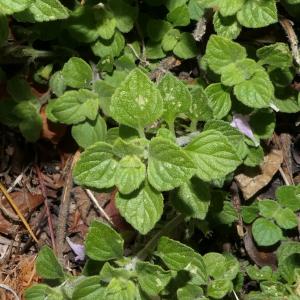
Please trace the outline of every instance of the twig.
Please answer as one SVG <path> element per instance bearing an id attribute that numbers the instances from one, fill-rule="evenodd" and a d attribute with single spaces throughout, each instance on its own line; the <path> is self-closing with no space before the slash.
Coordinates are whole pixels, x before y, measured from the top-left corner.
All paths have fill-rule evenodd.
<path id="1" fill-rule="evenodd" d="M 287 186 L 290 185 L 290 183 L 285 173 L 282 168 L 283 167 L 279 167 L 279 171 L 283 180 L 286 186 L 287 184 Z"/>
<path id="2" fill-rule="evenodd" d="M 70 163 L 68 163 L 67 168 L 67 173 L 64 187 L 61 199 L 61 202 L 58 217 L 57 223 L 56 238 L 56 243 L 57 255 L 58 259 L 62 264 L 63 262 L 63 253 L 65 240 L 65 236 L 66 228 L 67 224 L 68 214 L 71 198 L 70 196 L 73 184 L 72 175 L 72 171 L 75 164 L 79 158 L 81 152 L 77 151 L 74 155 Z"/>
<path id="3" fill-rule="evenodd" d="M 114 226 L 114 224 L 112 220 L 107 214 L 104 209 L 100 206 L 97 200 L 91 190 L 87 189 L 85 189 L 85 191 L 89 197 L 90 199 L 100 212 L 101 215 L 113 226 Z"/>
<path id="4" fill-rule="evenodd" d="M 0 288 L 2 288 L 10 292 L 14 295 L 15 299 L 18 300 L 20 299 L 15 291 L 7 285 L 0 283 Z"/>
<path id="5" fill-rule="evenodd" d="M 33 239 L 37 244 L 39 243 L 38 240 L 32 230 L 30 226 L 21 212 L 3 185 L 0 182 L 0 189 L 9 202 L 11 206 L 12 206 L 16 213 L 19 217 L 30 234 Z"/>
<path id="6" fill-rule="evenodd" d="M 298 67 L 297 74 L 300 74 L 300 55 L 298 45 L 298 39 L 293 28 L 293 24 L 294 25 L 292 21 L 282 16 L 281 16 L 279 20 L 280 23 L 282 27 L 286 33 L 289 41 L 292 53 L 294 60 Z"/>
<path id="7" fill-rule="evenodd" d="M 39 180 L 40 186 L 44 200 L 45 209 L 47 217 L 50 236 L 53 250 L 56 254 L 56 248 L 54 232 L 53 228 L 53 224 L 51 215 L 48 203 L 48 199 L 44 183 L 41 172 L 38 166 L 36 165 L 35 167 L 37 175 Z"/>

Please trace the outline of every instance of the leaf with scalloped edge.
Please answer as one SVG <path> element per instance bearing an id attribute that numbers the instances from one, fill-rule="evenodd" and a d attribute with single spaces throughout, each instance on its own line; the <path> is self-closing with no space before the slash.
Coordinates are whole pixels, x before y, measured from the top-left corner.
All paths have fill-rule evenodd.
<path id="1" fill-rule="evenodd" d="M 188 144 L 185 149 L 195 163 L 197 167 L 196 175 L 200 178 L 205 181 L 209 181 L 211 180 L 225 177 L 228 174 L 234 171 L 241 162 L 236 153 L 236 151 L 225 136 L 216 130 L 207 130 L 201 133 Z"/>
<path id="2" fill-rule="evenodd" d="M 25 10 L 28 7 L 35 1 L 33 0 L 13 0 L 15 1 L 0 0 L 0 12 L 5 15 L 8 15 Z"/>
<path id="3" fill-rule="evenodd" d="M 216 83 L 214 84 L 210 84 L 210 85 L 206 87 L 205 92 L 207 96 L 208 100 L 208 104 L 211 109 L 213 113 L 213 117 L 216 119 L 221 119 L 225 117 L 229 112 L 231 108 L 231 99 L 230 92 L 228 87 L 226 87 L 220 83 Z"/>
<path id="4" fill-rule="evenodd" d="M 146 182 L 140 189 L 130 194 L 126 195 L 122 194 L 119 191 L 116 196 L 116 205 L 121 214 L 126 220 L 130 224 L 137 230 L 142 234 L 146 234 L 152 229 L 153 229 L 158 220 L 160 219 L 163 212 L 163 197 L 161 193 L 154 189 Z"/>
<path id="5" fill-rule="evenodd" d="M 184 183 L 192 177 L 195 171 L 195 166 L 193 162 L 189 156 L 180 147 L 169 140 L 161 137 L 157 137 L 150 140 L 149 150 L 148 167 L 147 171 L 148 175 L 148 179 L 151 185 L 156 189 L 160 191 L 167 191 L 179 186 Z"/>
<path id="6" fill-rule="evenodd" d="M 29 22 L 45 22 L 69 18 L 69 12 L 67 8 L 61 4 L 60 0 L 36 0 L 28 6 L 26 10 L 19 12 L 15 15 L 18 21 Z M 15 0 L 10 2 L 16 2 Z"/>
<path id="7" fill-rule="evenodd" d="M 77 91 L 68 91 L 54 101 L 51 105 L 51 115 L 58 121 L 62 123 L 69 124 L 76 124 L 82 122 L 87 119 L 91 120 L 95 120 L 98 113 L 99 105 L 99 100 L 97 94 L 85 89 L 81 89 Z"/>
<path id="8" fill-rule="evenodd" d="M 225 67 L 231 63 L 244 59 L 247 57 L 246 49 L 241 45 L 226 38 L 219 36 L 215 35 L 211 35 L 209 40 L 207 44 L 205 56 L 207 62 L 210 68 L 216 73 L 221 74 L 222 72 L 222 68 Z"/>
<path id="9" fill-rule="evenodd" d="M 146 168 L 144 164 L 137 156 L 133 155 L 127 155 L 122 158 L 119 162 L 117 168 L 115 176 L 115 183 L 117 187 L 122 194 L 128 194 L 132 192 L 138 188 L 145 179 Z"/>
<path id="10" fill-rule="evenodd" d="M 81 154 L 80 158 L 75 167 L 73 173 L 74 179 L 76 183 L 80 185 L 102 189 L 107 188 L 114 186 L 115 182 L 115 175 L 118 163 L 114 158 L 112 151 L 112 146 L 104 142 L 98 142 L 93 145 L 89 147 Z"/>
<path id="11" fill-rule="evenodd" d="M 142 129 L 146 126 L 151 124 L 159 118 L 163 111 L 163 100 L 159 91 L 152 81 L 139 69 L 137 68 L 132 71 L 129 74 L 115 91 L 111 100 L 110 113 L 113 118 L 120 123 L 137 129 Z"/>
<path id="12" fill-rule="evenodd" d="M 214 15 L 213 20 L 214 28 L 217 34 L 225 38 L 232 39 L 236 39 L 239 35 L 241 31 L 241 26 L 238 22 L 235 16 L 229 16 L 225 17 L 216 12 Z"/>
<path id="13" fill-rule="evenodd" d="M 176 77 L 170 73 L 167 73 L 161 80 L 158 85 L 158 89 L 159 89 L 163 99 L 164 107 L 164 111 L 162 117 L 169 123 L 174 122 L 175 118 L 181 113 L 187 112 L 190 107 L 192 98 L 190 93 L 186 85 Z"/>
<path id="14" fill-rule="evenodd" d="M 246 2 L 241 9 L 237 14 L 237 18 L 240 24 L 246 27 L 251 28 L 257 28 L 264 27 L 277 22 L 278 18 L 276 4 L 275 0 L 251 0 Z"/>
<path id="15" fill-rule="evenodd" d="M 274 87 L 268 76 L 267 72 L 263 71 L 258 71 L 248 80 L 234 86 L 234 93 L 238 100 L 247 106 L 254 108 L 260 108 L 269 107 L 274 94 Z"/>

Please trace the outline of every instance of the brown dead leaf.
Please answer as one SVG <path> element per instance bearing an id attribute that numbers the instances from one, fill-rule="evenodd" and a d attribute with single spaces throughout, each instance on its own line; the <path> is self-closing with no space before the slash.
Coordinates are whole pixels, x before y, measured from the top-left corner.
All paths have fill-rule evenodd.
<path id="1" fill-rule="evenodd" d="M 283 155 L 281 150 L 272 149 L 269 154 L 264 157 L 264 161 L 259 168 L 252 169 L 248 169 L 243 173 L 236 175 L 235 179 L 244 196 L 245 200 L 249 199 L 253 196 L 270 182 L 279 169 L 283 161 Z"/>
<path id="2" fill-rule="evenodd" d="M 64 135 L 65 135 L 67 128 L 65 125 L 51 122 L 47 117 L 45 111 L 45 107 L 44 105 L 41 109 L 40 113 L 42 120 L 43 127 L 42 125 L 42 127 L 41 138 L 44 139 L 48 140 L 54 144 L 57 144 Z"/>
<path id="3" fill-rule="evenodd" d="M 266 266 L 270 266 L 273 270 L 276 270 L 277 266 L 277 261 L 276 256 L 273 250 L 274 249 L 263 249 L 263 250 L 256 247 L 255 243 L 254 243 L 251 231 L 251 226 L 247 226 L 246 229 L 246 233 L 243 238 L 245 247 L 246 250 L 248 255 L 254 263 L 260 267 Z"/>
<path id="4" fill-rule="evenodd" d="M 43 203 L 43 198 L 41 194 L 32 194 L 28 192 L 16 191 L 18 192 L 13 192 L 10 194 L 11 196 L 14 200 L 19 209 L 23 215 L 34 210 L 36 208 Z M 2 212 L 1 214 L 0 212 L 0 232 L 4 234 L 10 234 L 14 233 L 16 229 L 16 225 L 13 225 L 12 221 Z M 18 219 L 14 211 L 9 204 L 6 199 L 1 200 L 1 204 L 8 213 L 13 216 L 14 219 Z"/>

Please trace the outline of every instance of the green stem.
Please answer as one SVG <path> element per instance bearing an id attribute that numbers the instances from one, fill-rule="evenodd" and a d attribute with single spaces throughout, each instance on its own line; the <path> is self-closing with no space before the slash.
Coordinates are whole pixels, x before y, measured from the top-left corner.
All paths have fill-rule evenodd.
<path id="1" fill-rule="evenodd" d="M 143 138 L 147 138 L 145 137 L 144 128 L 138 128 L 138 132 L 140 137 Z"/>
<path id="2" fill-rule="evenodd" d="M 197 127 L 198 121 L 195 119 L 193 119 L 190 124 L 190 128 L 189 126 L 191 132 L 193 132 L 197 131 Z"/>
<path id="3" fill-rule="evenodd" d="M 145 247 L 140 250 L 137 254 L 136 257 L 141 260 L 145 260 L 148 256 L 151 252 L 152 253 L 155 248 L 160 237 L 164 235 L 168 235 L 172 230 L 177 228 L 178 225 L 182 223 L 184 219 L 183 215 L 179 214 L 180 215 L 177 215 L 172 219 L 160 230 L 155 234 L 145 246 Z"/>
<path id="4" fill-rule="evenodd" d="M 176 136 L 175 132 L 174 121 L 170 121 L 172 122 L 167 122 L 169 130 L 171 131 L 174 136 Z"/>

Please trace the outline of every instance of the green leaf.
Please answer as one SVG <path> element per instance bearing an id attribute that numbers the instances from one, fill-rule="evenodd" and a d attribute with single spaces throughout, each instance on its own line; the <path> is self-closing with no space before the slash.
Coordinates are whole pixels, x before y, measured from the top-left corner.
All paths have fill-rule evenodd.
<path id="1" fill-rule="evenodd" d="M 32 111 L 28 114 L 28 118 L 24 118 L 19 124 L 19 127 L 20 131 L 25 138 L 28 142 L 35 142 L 39 139 L 42 128 L 42 120 L 40 115 L 35 111 L 30 110 Z M 33 106 L 28 106 L 29 110 L 31 108 L 32 110 Z"/>
<path id="2" fill-rule="evenodd" d="M 246 59 L 248 58 L 241 60 L 234 63 L 232 63 L 227 66 L 223 68 L 222 67 L 221 81 L 224 85 L 231 86 L 233 86 L 243 82 L 246 80 L 252 79 L 251 78 L 255 72 L 260 71 L 264 71 L 264 69 L 253 60 L 251 59 Z"/>
<path id="3" fill-rule="evenodd" d="M 100 277 L 101 281 L 108 282 L 112 279 L 114 278 L 118 278 L 129 279 L 133 277 L 135 275 L 133 269 L 132 271 L 128 265 L 128 268 L 118 267 L 117 268 L 112 266 L 109 262 L 105 262 L 100 272 Z M 133 264 L 132 260 L 131 262 L 128 262 L 128 264 Z M 123 260 L 122 263 L 123 265 Z"/>
<path id="4" fill-rule="evenodd" d="M 27 81 L 23 79 L 17 76 L 7 81 L 7 91 L 16 102 L 22 102 L 28 100 L 34 100 L 35 98 L 31 92 L 31 88 Z"/>
<path id="5" fill-rule="evenodd" d="M 218 35 L 228 39 L 236 39 L 239 35 L 241 31 L 241 26 L 238 22 L 235 16 L 230 16 L 226 17 L 222 16 L 218 11 L 214 15 L 213 20 L 214 28 L 216 32 Z"/>
<path id="6" fill-rule="evenodd" d="M 210 189 L 209 185 L 196 177 L 194 177 L 187 183 L 182 184 L 178 191 L 177 197 L 174 197 L 173 204 L 177 210 L 183 213 L 188 216 L 202 220 L 204 220 L 209 208 L 211 198 Z"/>
<path id="7" fill-rule="evenodd" d="M 0 6 L 0 13 L 1 11 L 0 18 L 0 26 L 1 30 L 0 35 L 0 46 L 2 46 L 7 40 L 9 33 L 8 20 L 6 16 L 4 15 L 2 15 L 1 7 L 1 3 Z"/>
<path id="8" fill-rule="evenodd" d="M 33 0 L 16 0 L 14 1 L 0 0 L 0 10 L 1 14 L 8 15 L 25 10 L 28 7 L 35 1 Z"/>
<path id="9" fill-rule="evenodd" d="M 117 137 L 115 141 L 113 143 L 113 153 L 117 156 L 121 158 L 122 158 L 127 155 L 135 155 L 141 157 L 143 157 L 146 144 L 149 142 L 138 138 L 129 140 L 124 140 L 119 137 Z"/>
<path id="10" fill-rule="evenodd" d="M 184 270 L 188 270 L 193 278 L 191 282 L 200 285 L 207 284 L 208 277 L 206 272 L 206 268 L 202 256 L 198 253 L 197 253 L 191 248 L 179 242 L 166 237 L 162 237 L 159 241 L 157 250 L 156 255 L 160 257 L 169 269 L 177 271 Z"/>
<path id="11" fill-rule="evenodd" d="M 243 6 L 246 1 L 247 3 L 247 0 L 223 0 L 219 1 L 219 11 L 222 16 L 228 16 L 235 15 Z"/>
<path id="12" fill-rule="evenodd" d="M 163 111 L 163 101 L 159 91 L 151 81 L 141 70 L 136 68 L 132 71 L 129 74 L 116 90 L 112 97 L 110 111 L 113 118 L 120 123 L 141 130 L 146 126 L 151 124 L 160 117 Z"/>
<path id="13" fill-rule="evenodd" d="M 170 73 L 167 73 L 158 84 L 158 89 L 159 89 L 163 99 L 163 106 L 164 108 L 162 117 L 166 120 L 168 124 L 173 123 L 176 117 L 181 113 L 187 112 L 191 105 L 192 97 L 186 85 L 176 77 Z"/>
<path id="14" fill-rule="evenodd" d="M 181 35 L 179 30 L 177 29 L 171 29 L 165 34 L 162 40 L 162 49 L 167 52 L 170 51 L 172 51 L 180 39 Z"/>
<path id="15" fill-rule="evenodd" d="M 168 22 L 163 20 L 157 19 L 150 19 L 147 23 L 147 33 L 150 39 L 156 42 L 157 42 L 161 41 L 167 32 L 171 29 L 172 29 L 172 25 Z"/>
<path id="16" fill-rule="evenodd" d="M 64 279 L 65 275 L 61 266 L 58 262 L 51 248 L 47 246 L 44 246 L 39 252 L 38 256 L 36 260 L 36 267 L 38 275 L 44 278 L 45 279 Z"/>
<path id="17" fill-rule="evenodd" d="M 280 228 L 271 221 L 267 219 L 263 218 L 259 218 L 254 221 L 254 222 L 252 226 L 252 233 L 255 240 L 259 246 L 270 246 L 275 244 L 282 239 L 282 232 Z"/>
<path id="18" fill-rule="evenodd" d="M 44 300 L 47 296 L 47 291 L 49 290 L 49 286 L 45 284 L 36 284 L 38 285 L 34 285 L 31 287 L 26 289 L 24 293 L 25 300 Z"/>
<path id="19" fill-rule="evenodd" d="M 63 75 L 61 71 L 56 71 L 51 77 L 49 82 L 49 86 L 52 92 L 58 97 L 62 96 L 64 92 L 66 89 L 66 83 L 65 83 Z"/>
<path id="20" fill-rule="evenodd" d="M 206 270 L 209 276 L 213 277 L 215 279 L 221 279 L 226 270 L 225 267 L 225 263 L 226 259 L 225 258 L 222 254 L 214 252 L 209 252 L 203 256 L 203 258 L 206 268 Z"/>
<path id="21" fill-rule="evenodd" d="M 169 11 L 171 11 L 177 8 L 178 7 L 183 5 L 186 4 L 187 0 L 163 0 L 162 3 L 163 4 L 166 6 Z"/>
<path id="22" fill-rule="evenodd" d="M 113 58 L 119 56 L 122 51 L 124 48 L 125 44 L 125 40 L 123 35 L 118 31 L 116 31 L 113 37 L 109 40 L 107 40 L 99 38 L 96 42 L 96 43 L 91 46 L 93 53 L 97 56 L 101 57 L 112 56 Z"/>
<path id="23" fill-rule="evenodd" d="M 211 120 L 206 123 L 204 127 L 204 130 L 215 130 L 219 131 L 222 135 L 226 136 L 228 140 L 234 148 L 239 158 L 242 159 L 246 156 L 247 152 L 247 147 L 245 143 L 243 134 L 235 128 L 232 127 L 228 122 L 221 120 Z"/>
<path id="24" fill-rule="evenodd" d="M 186 113 L 189 118 L 193 120 L 200 121 L 206 121 L 212 118 L 213 114 L 213 112 L 208 102 L 208 98 L 207 95 L 204 90 L 201 86 L 197 86 L 196 88 L 192 89 L 191 93 L 192 97 L 192 102 L 190 106 L 190 108 Z"/>
<path id="25" fill-rule="evenodd" d="M 127 1 L 119 0 L 109 0 L 108 3 L 109 7 L 111 10 L 116 20 L 116 25 L 118 29 L 122 32 L 126 33 L 130 31 L 133 27 L 135 21 L 137 17 L 138 11 L 137 7 L 132 6 L 127 3 Z"/>
<path id="26" fill-rule="evenodd" d="M 284 229 L 291 229 L 297 227 L 298 223 L 297 216 L 290 208 L 280 208 L 279 211 L 278 209 L 274 215 L 274 218 L 278 226 L 279 226 Z"/>
<path id="27" fill-rule="evenodd" d="M 91 120 L 95 120 L 98 113 L 99 104 L 99 100 L 97 94 L 85 89 L 81 89 L 77 91 L 67 91 L 60 97 L 55 101 L 51 107 L 51 113 L 59 122 L 67 124 L 76 124 L 84 121 L 87 119 Z"/>
<path id="28" fill-rule="evenodd" d="M 286 258 L 282 264 L 279 264 L 278 269 L 278 271 L 281 276 L 288 284 L 292 284 L 296 282 L 297 282 L 299 274 L 300 266 L 299 260 L 300 258 L 300 254 L 297 254 L 295 253 Z"/>
<path id="29" fill-rule="evenodd" d="M 225 295 L 231 292 L 233 288 L 233 285 L 231 281 L 230 280 L 222 279 L 217 279 L 219 280 L 214 280 L 208 283 L 207 290 L 207 295 L 215 299 L 222 299 L 226 296 Z"/>
<path id="30" fill-rule="evenodd" d="M 157 296 L 165 287 L 168 284 L 172 277 L 171 273 L 172 272 L 163 270 L 160 266 L 154 265 L 147 262 L 138 261 L 136 265 L 136 270 L 139 284 L 141 287 L 148 295 L 153 296 Z"/>
<path id="31" fill-rule="evenodd" d="M 115 177 L 115 184 L 120 192 L 123 194 L 129 194 L 138 188 L 145 179 L 146 168 L 143 162 L 136 156 L 133 155 L 129 156 L 129 155 L 124 157 L 119 161 L 116 172 Z"/>
<path id="32" fill-rule="evenodd" d="M 287 68 L 292 66 L 293 62 L 293 58 L 290 50 L 289 49 L 288 45 L 284 43 L 274 43 L 274 44 L 262 47 L 263 48 L 258 49 L 256 53 L 258 57 L 261 61 L 261 63 L 273 66 L 280 68 Z"/>
<path id="33" fill-rule="evenodd" d="M 182 26 L 186 26 L 189 25 L 190 21 L 189 11 L 187 5 L 183 5 L 178 7 L 168 13 L 167 16 L 167 20 L 172 23 L 174 27 Z"/>
<path id="34" fill-rule="evenodd" d="M 237 14 L 237 18 L 240 24 L 246 27 L 251 28 L 257 28 L 264 27 L 277 22 L 277 11 L 276 4 L 274 0 L 255 0 L 251 1 L 246 1 L 241 10 Z"/>
<path id="35" fill-rule="evenodd" d="M 105 288 L 100 285 L 100 277 L 98 274 L 97 276 L 93 276 L 85 278 L 76 285 L 73 292 L 72 297 L 73 300 L 88 300 L 99 299 L 103 299 L 104 295 L 104 289 Z"/>
<path id="36" fill-rule="evenodd" d="M 209 181 L 215 179 L 221 178 L 234 171 L 240 163 L 240 160 L 237 155 L 235 150 L 224 135 L 219 132 L 215 130 L 206 130 L 198 135 L 185 149 L 194 161 L 198 168 L 196 172 L 198 177 L 205 181 Z"/>
<path id="37" fill-rule="evenodd" d="M 145 184 L 138 190 L 128 195 L 118 193 L 116 197 L 116 205 L 120 212 L 120 213 L 126 220 L 129 223 L 137 230 L 142 234 L 147 234 L 154 227 L 157 222 L 161 217 L 163 210 L 163 198 L 162 194 L 153 189 L 152 187 L 147 184 Z"/>
<path id="38" fill-rule="evenodd" d="M 91 43 L 95 41 L 99 36 L 97 30 L 97 26 L 95 18 L 95 9 L 89 6 L 85 5 L 79 5 L 75 10 L 71 12 L 71 15 L 68 21 L 69 25 L 68 25 L 67 29 L 73 39 L 80 42 L 85 43 Z"/>
<path id="39" fill-rule="evenodd" d="M 188 7 L 189 11 L 190 19 L 197 21 L 204 15 L 204 9 L 200 2 L 199 2 L 196 0 L 190 0 L 188 3 Z"/>
<path id="40" fill-rule="evenodd" d="M 255 265 L 249 265 L 246 267 L 246 271 L 248 275 L 252 280 L 259 281 L 268 280 L 272 280 L 273 274 L 272 268 L 269 266 L 265 266 L 260 269 Z"/>
<path id="41" fill-rule="evenodd" d="M 208 64 L 211 69 L 216 73 L 221 74 L 223 68 L 234 62 L 245 59 L 247 55 L 245 48 L 241 46 L 241 45 L 223 37 L 215 35 L 211 35 L 207 45 L 205 56 Z"/>
<path id="42" fill-rule="evenodd" d="M 282 243 L 277 250 L 276 257 L 277 255 L 279 265 L 283 264 L 285 260 L 285 259 L 294 254 L 300 254 L 300 243 L 296 241 L 293 241 L 289 240 L 287 241 Z"/>
<path id="43" fill-rule="evenodd" d="M 159 191 L 167 191 L 179 186 L 184 183 L 192 177 L 195 171 L 195 165 L 191 159 L 180 147 L 173 143 L 168 139 L 157 137 L 150 141 L 149 149 L 148 168 L 147 172 L 149 181 L 152 186 Z"/>
<path id="44" fill-rule="evenodd" d="M 133 282 L 129 280 L 127 280 L 120 278 L 113 278 L 105 289 L 105 293 L 103 299 L 108 300 L 120 300 L 120 299 L 124 300 L 128 300 L 139 299 L 137 295 L 138 295 L 138 291 L 137 288 Z"/>
<path id="45" fill-rule="evenodd" d="M 29 22 L 45 22 L 69 18 L 69 13 L 67 8 L 61 4 L 60 0 L 35 0 L 25 11 L 19 12 L 15 15 L 18 21 Z"/>
<path id="46" fill-rule="evenodd" d="M 204 300 L 208 299 L 204 297 L 204 293 L 202 288 L 196 285 L 188 284 L 183 287 L 179 288 L 177 291 L 177 299 L 179 300 L 183 300 L 199 299 Z"/>
<path id="47" fill-rule="evenodd" d="M 184 32 L 182 33 L 181 34 L 178 42 L 175 46 L 173 50 L 174 54 L 180 58 L 185 59 L 189 59 L 194 57 L 198 55 L 199 53 L 199 51 L 195 41 L 193 37 L 190 33 Z"/>
<path id="48" fill-rule="evenodd" d="M 150 60 L 155 60 L 160 59 L 165 57 L 166 55 L 163 50 L 160 42 L 155 42 L 150 40 L 146 45 L 146 49 L 145 50 L 146 54 L 146 58 Z"/>
<path id="49" fill-rule="evenodd" d="M 117 24 L 116 20 L 113 15 L 113 14 L 108 11 L 101 8 L 99 8 L 97 12 L 96 14 L 95 12 L 95 17 L 97 24 L 97 32 L 100 37 L 107 40 L 112 38 L 115 32 L 116 24 Z"/>
<path id="50" fill-rule="evenodd" d="M 106 143 L 102 142 L 98 142 L 93 145 L 87 148 L 82 154 L 74 169 L 73 175 L 76 183 L 81 185 L 98 188 L 109 188 L 115 185 L 115 175 L 118 163 L 113 156 L 112 150 L 112 146 Z"/>
<path id="51" fill-rule="evenodd" d="M 274 94 L 274 88 L 269 78 L 268 74 L 264 71 L 258 71 L 250 79 L 243 82 L 239 84 L 234 87 L 234 93 L 238 100 L 247 106 L 254 108 L 262 108 L 267 107 L 270 105 L 272 98 Z"/>
<path id="52" fill-rule="evenodd" d="M 93 76 L 92 70 L 89 64 L 84 61 L 83 59 L 77 57 L 73 57 L 68 60 L 68 62 L 64 64 L 64 66 L 62 70 L 62 75 L 66 84 L 67 85 L 74 88 L 85 88 L 89 86 Z"/>
<path id="53" fill-rule="evenodd" d="M 228 88 L 223 85 L 219 83 L 214 83 L 216 84 L 210 84 L 205 90 L 208 100 L 208 104 L 210 107 L 213 113 L 213 117 L 216 119 L 221 119 L 225 117 L 229 112 L 231 108 L 231 101 L 230 92 L 229 88 Z"/>
<path id="54" fill-rule="evenodd" d="M 77 143 L 77 144 L 83 148 L 86 148 L 90 146 L 99 141 L 104 141 L 106 136 L 107 128 L 105 120 L 99 115 L 98 115 L 94 121 L 88 120 L 84 122 L 72 126 L 72 130 L 71 132 L 73 137 Z"/>
<path id="55" fill-rule="evenodd" d="M 263 148 L 260 146 L 258 147 L 250 147 L 249 146 L 247 155 L 244 161 L 245 166 L 254 167 L 259 165 L 263 162 L 264 154 Z"/>
<path id="56" fill-rule="evenodd" d="M 88 231 L 85 243 L 85 249 L 88 256 L 94 260 L 99 261 L 104 261 L 112 259 L 117 259 L 123 257 L 123 246 L 124 242 L 121 236 L 107 224 L 97 221 L 92 221 Z"/>
<path id="57" fill-rule="evenodd" d="M 258 206 L 260 215 L 266 218 L 273 218 L 277 212 L 277 211 L 281 209 L 280 205 L 275 201 L 267 199 L 263 199 L 265 200 L 261 200 L 258 202 Z"/>
<path id="58" fill-rule="evenodd" d="M 248 224 L 252 223 L 258 216 L 259 212 L 257 202 L 254 202 L 252 205 L 248 206 L 243 206 L 241 211 L 242 217 L 244 222 Z"/>
<path id="59" fill-rule="evenodd" d="M 282 206 L 290 208 L 292 211 L 296 211 L 300 210 L 300 186 L 281 186 L 277 188 L 276 193 L 276 198 L 279 204 L 283 205 Z"/>
<path id="60" fill-rule="evenodd" d="M 249 123 L 252 130 L 255 135 L 261 139 L 267 139 L 272 137 L 273 133 L 274 133 L 276 120 L 275 119 L 275 115 L 272 111 L 264 110 L 258 110 L 258 111 L 251 115 Z"/>

